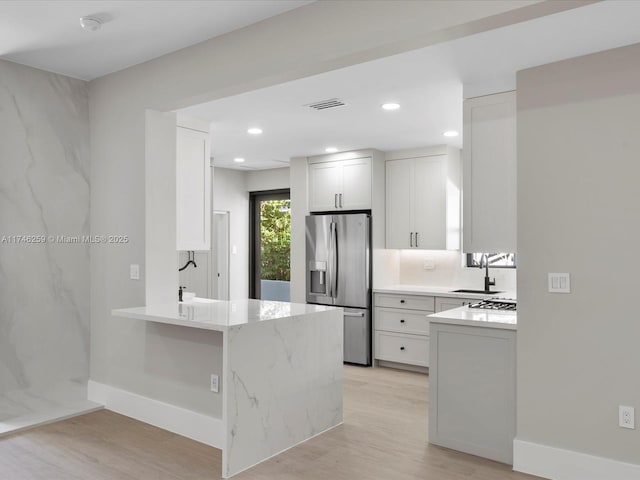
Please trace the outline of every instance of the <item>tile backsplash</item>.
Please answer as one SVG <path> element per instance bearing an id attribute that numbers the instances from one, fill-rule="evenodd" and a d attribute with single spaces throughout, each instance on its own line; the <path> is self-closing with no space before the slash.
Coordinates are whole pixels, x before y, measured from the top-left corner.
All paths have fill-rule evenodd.
<path id="1" fill-rule="evenodd" d="M 374 263 L 375 274 L 374 283 L 374 288 L 392 284 L 438 286 L 461 288 L 481 289 L 484 285 L 484 269 L 474 268 L 468 268 L 464 266 L 464 254 L 458 251 L 424 250 L 384 250 L 378 256 L 379 261 Z M 496 290 L 516 292 L 516 269 L 490 268 L 490 276 L 496 279 Z"/>

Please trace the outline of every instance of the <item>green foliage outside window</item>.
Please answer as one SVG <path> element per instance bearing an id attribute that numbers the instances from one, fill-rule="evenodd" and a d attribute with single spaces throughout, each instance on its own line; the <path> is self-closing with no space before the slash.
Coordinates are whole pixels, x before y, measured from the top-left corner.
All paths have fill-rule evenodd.
<path id="1" fill-rule="evenodd" d="M 291 200 L 272 200 L 261 202 L 260 208 L 261 260 L 261 278 L 265 280 L 277 280 L 290 281 L 290 259 L 291 221 L 290 210 Z"/>

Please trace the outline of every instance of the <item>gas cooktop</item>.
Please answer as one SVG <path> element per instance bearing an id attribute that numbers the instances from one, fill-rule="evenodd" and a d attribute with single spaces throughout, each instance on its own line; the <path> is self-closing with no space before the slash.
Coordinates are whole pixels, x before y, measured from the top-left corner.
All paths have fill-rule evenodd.
<path id="1" fill-rule="evenodd" d="M 488 300 L 483 300 L 479 302 L 469 305 L 469 308 L 491 310 L 516 311 L 516 301 L 507 299 L 490 299 Z"/>

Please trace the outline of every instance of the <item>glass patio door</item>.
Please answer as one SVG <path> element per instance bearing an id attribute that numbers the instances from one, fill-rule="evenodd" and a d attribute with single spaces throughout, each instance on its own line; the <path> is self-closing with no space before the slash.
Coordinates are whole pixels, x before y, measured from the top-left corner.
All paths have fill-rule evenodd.
<path id="1" fill-rule="evenodd" d="M 255 192 L 250 194 L 250 215 L 251 219 L 250 238 L 251 251 L 250 264 L 250 297 L 255 299 L 285 301 L 290 301 L 290 267 L 291 207 L 290 194 L 288 189 L 265 192 Z"/>

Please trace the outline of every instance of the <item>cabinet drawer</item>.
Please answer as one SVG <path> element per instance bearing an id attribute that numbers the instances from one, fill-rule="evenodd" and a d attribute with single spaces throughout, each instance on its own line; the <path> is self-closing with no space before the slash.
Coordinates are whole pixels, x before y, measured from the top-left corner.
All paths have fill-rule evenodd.
<path id="1" fill-rule="evenodd" d="M 429 337 L 380 331 L 376 331 L 376 359 L 428 367 L 429 365 Z"/>
<path id="2" fill-rule="evenodd" d="M 420 310 L 428 312 L 435 312 L 435 297 L 431 296 L 400 295 L 386 294 L 375 294 L 375 305 L 381 307 L 386 307 L 407 309 Z"/>
<path id="3" fill-rule="evenodd" d="M 383 308 L 375 308 L 375 320 L 376 330 L 381 330 L 420 335 L 429 335 L 429 321 L 426 316 L 427 312 L 420 312 L 413 310 L 407 310 Z"/>
<path id="4" fill-rule="evenodd" d="M 468 298 L 463 298 L 455 297 L 457 298 L 447 297 L 436 297 L 435 304 L 435 311 L 440 312 L 478 302 L 478 299 Z"/>

